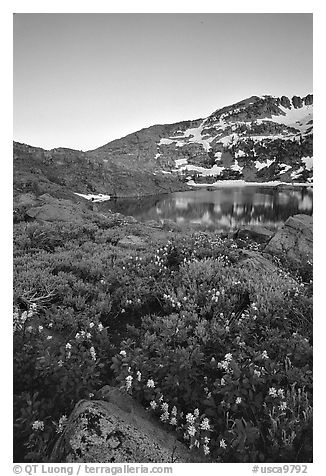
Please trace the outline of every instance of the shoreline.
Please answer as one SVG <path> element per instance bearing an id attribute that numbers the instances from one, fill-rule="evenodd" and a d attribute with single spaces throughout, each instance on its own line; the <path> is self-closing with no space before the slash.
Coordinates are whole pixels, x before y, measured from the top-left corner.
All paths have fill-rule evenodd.
<path id="1" fill-rule="evenodd" d="M 239 186 L 243 187 L 248 186 L 269 186 L 267 187 L 274 186 L 274 187 L 281 186 L 287 186 L 294 187 L 292 186 L 309 187 L 313 187 L 313 183 L 308 183 L 304 182 L 300 183 L 292 183 L 276 181 L 262 182 L 247 182 L 243 180 L 227 180 L 223 181 L 218 181 L 211 184 L 207 184 L 203 183 L 199 184 L 189 180 L 188 184 L 189 186 L 198 188 L 203 187 L 207 188 L 208 187 L 218 188 L 220 187 L 235 186 Z"/>

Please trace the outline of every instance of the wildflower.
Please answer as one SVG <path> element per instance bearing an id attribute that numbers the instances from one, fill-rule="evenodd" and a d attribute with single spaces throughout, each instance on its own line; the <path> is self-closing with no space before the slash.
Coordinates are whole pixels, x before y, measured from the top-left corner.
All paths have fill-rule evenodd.
<path id="1" fill-rule="evenodd" d="M 152 379 L 148 379 L 146 386 L 149 388 L 154 388 L 155 386 L 155 384 L 153 380 Z"/>
<path id="2" fill-rule="evenodd" d="M 42 332 L 43 328 L 43 326 L 41 325 L 38 326 L 38 331 L 41 332 Z"/>
<path id="3" fill-rule="evenodd" d="M 285 402 L 281 402 L 279 408 L 282 412 L 283 411 L 287 408 L 287 403 Z"/>
<path id="4" fill-rule="evenodd" d="M 53 337 L 54 336 L 48 335 L 47 338 L 47 340 L 51 340 Z"/>
<path id="5" fill-rule="evenodd" d="M 175 417 L 172 417 L 170 420 L 170 424 L 176 426 L 177 425 L 177 421 Z"/>
<path id="6" fill-rule="evenodd" d="M 205 436 L 204 438 L 204 442 L 206 445 L 210 442 L 210 438 Z"/>
<path id="7" fill-rule="evenodd" d="M 284 398 L 284 390 L 282 389 L 278 389 L 277 393 L 280 398 Z"/>
<path id="8" fill-rule="evenodd" d="M 53 327 L 53 323 L 51 323 L 53 322 L 49 323 L 48 327 L 51 328 Z"/>
<path id="9" fill-rule="evenodd" d="M 89 393 L 89 398 L 93 398 L 94 397 L 94 393 Z"/>
<path id="10" fill-rule="evenodd" d="M 75 338 L 76 340 L 80 339 L 81 336 L 80 333 L 76 333 Z"/>
<path id="11" fill-rule="evenodd" d="M 194 411 L 194 415 L 197 419 L 199 415 L 199 410 L 197 407 Z"/>
<path id="12" fill-rule="evenodd" d="M 63 366 L 63 361 L 60 359 L 58 362 L 58 366 L 61 367 Z"/>
<path id="13" fill-rule="evenodd" d="M 92 321 L 89 325 L 89 328 L 93 328 L 94 327 L 94 323 Z"/>
<path id="14" fill-rule="evenodd" d="M 65 347 L 66 347 L 66 349 L 70 350 L 72 347 L 70 343 L 67 343 Z"/>
<path id="15" fill-rule="evenodd" d="M 206 445 L 204 445 L 203 448 L 204 454 L 207 455 L 210 453 L 209 447 Z"/>
<path id="16" fill-rule="evenodd" d="M 220 447 L 224 449 L 226 449 L 227 445 L 224 439 L 221 439 L 220 442 Z"/>
<path id="17" fill-rule="evenodd" d="M 177 410 L 176 406 L 173 406 L 172 411 L 171 409 L 171 414 L 175 416 L 177 415 Z"/>
<path id="18" fill-rule="evenodd" d="M 35 420 L 32 425 L 32 429 L 34 430 L 38 430 L 43 431 L 44 429 L 44 423 L 43 421 Z"/>
<path id="19" fill-rule="evenodd" d="M 226 383 L 224 378 L 222 376 L 221 381 L 221 386 L 224 386 L 225 384 Z"/>
<path id="20" fill-rule="evenodd" d="M 28 326 L 26 329 L 27 332 L 32 332 L 33 331 L 33 327 L 32 326 Z"/>
<path id="21" fill-rule="evenodd" d="M 126 386 L 127 390 L 131 388 L 133 377 L 130 375 L 129 375 L 125 378 L 126 382 Z"/>
<path id="22" fill-rule="evenodd" d="M 210 427 L 209 420 L 208 418 L 204 418 L 200 425 L 200 428 L 203 430 L 207 430 L 207 431 L 211 429 Z"/>
<path id="23" fill-rule="evenodd" d="M 196 428 L 195 427 L 191 425 L 190 427 L 189 425 L 188 432 L 189 436 L 194 436 L 196 432 Z"/>
<path id="24" fill-rule="evenodd" d="M 262 353 L 261 358 L 264 359 L 269 359 L 269 357 L 266 350 L 265 349 Z"/>
<path id="25" fill-rule="evenodd" d="M 255 376 L 260 377 L 261 373 L 261 372 L 255 369 L 254 371 L 254 375 L 257 375 Z"/>
<path id="26" fill-rule="evenodd" d="M 272 388 L 269 388 L 269 395 L 273 397 L 273 398 L 277 397 L 277 393 L 275 388 L 274 387 L 270 387 Z"/>
<path id="27" fill-rule="evenodd" d="M 142 375 L 140 371 L 137 371 L 137 380 L 140 381 L 141 381 L 141 375 Z"/>
<path id="28" fill-rule="evenodd" d="M 96 352 L 93 346 L 90 348 L 90 353 L 93 360 L 96 361 Z"/>
<path id="29" fill-rule="evenodd" d="M 154 400 L 150 402 L 150 406 L 152 410 L 155 410 L 157 408 L 157 404 Z"/>
<path id="30" fill-rule="evenodd" d="M 225 360 L 226 361 L 219 362 L 218 364 L 218 368 L 226 370 L 228 370 L 229 366 L 229 362 Z"/>
<path id="31" fill-rule="evenodd" d="M 231 353 L 227 353 L 224 358 L 227 362 L 230 362 L 232 359 L 233 358 Z"/>
<path id="32" fill-rule="evenodd" d="M 164 412 L 167 412 L 168 410 L 168 403 L 164 402 L 165 403 L 162 403 L 161 407 Z"/>
<path id="33" fill-rule="evenodd" d="M 200 444 L 198 440 L 195 440 L 194 445 L 195 447 L 199 448 Z"/>
<path id="34" fill-rule="evenodd" d="M 104 328 L 102 324 L 100 324 L 102 323 L 98 324 L 98 330 L 101 332 Z"/>
<path id="35" fill-rule="evenodd" d="M 122 357 L 126 357 L 126 353 L 123 349 L 121 352 L 120 350 L 120 354 Z"/>
<path id="36" fill-rule="evenodd" d="M 241 397 L 237 397 L 235 402 L 236 404 L 240 404 L 242 400 L 242 398 Z"/>
<path id="37" fill-rule="evenodd" d="M 86 333 L 86 338 L 91 339 L 91 337 L 92 337 L 90 333 Z"/>
<path id="38" fill-rule="evenodd" d="M 59 420 L 58 424 L 58 428 L 56 430 L 57 433 L 61 433 L 63 431 L 65 424 L 67 420 L 67 416 L 66 415 L 62 415 L 62 416 Z"/>
<path id="39" fill-rule="evenodd" d="M 161 416 L 160 418 L 161 422 L 162 420 L 163 422 L 168 420 L 169 418 L 169 414 L 168 412 L 164 412 Z"/>
<path id="40" fill-rule="evenodd" d="M 195 418 L 193 414 L 189 413 L 186 415 L 186 419 L 187 423 L 193 424 L 195 422 Z"/>

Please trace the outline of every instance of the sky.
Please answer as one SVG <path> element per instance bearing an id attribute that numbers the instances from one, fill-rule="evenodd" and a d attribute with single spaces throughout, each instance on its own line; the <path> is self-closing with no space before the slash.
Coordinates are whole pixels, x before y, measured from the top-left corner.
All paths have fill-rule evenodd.
<path id="1" fill-rule="evenodd" d="M 14 92 L 14 140 L 43 148 L 66 147 L 82 150 L 90 150 L 148 126 L 206 117 L 217 109 L 253 95 L 304 95 L 312 93 L 313 80 L 312 75 L 312 14 L 302 13 L 193 14 L 189 13 L 155 14 L 130 13 L 126 14 L 49 14 L 19 13 L 14 15 L 14 52 L 13 56 Z"/>

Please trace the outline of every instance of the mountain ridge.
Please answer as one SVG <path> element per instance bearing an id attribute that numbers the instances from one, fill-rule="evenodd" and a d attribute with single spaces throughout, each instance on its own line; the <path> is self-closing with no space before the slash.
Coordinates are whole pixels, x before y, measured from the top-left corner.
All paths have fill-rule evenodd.
<path id="1" fill-rule="evenodd" d="M 158 124 L 144 128 L 86 152 L 60 147 L 49 150 L 14 142 L 14 161 L 15 179 L 18 184 L 25 181 L 26 176 L 36 175 L 49 185 L 44 189 L 60 187 L 84 194 L 101 193 L 117 196 L 136 196 L 180 190 L 195 186 L 217 183 L 223 180 L 241 180 L 247 182 L 263 182 L 278 181 L 286 183 L 306 182 L 312 184 L 313 130 L 313 95 L 309 94 L 304 97 L 296 96 L 290 98 L 286 96 L 275 97 L 270 95 L 253 96 L 216 110 L 207 117 L 168 124 Z"/>

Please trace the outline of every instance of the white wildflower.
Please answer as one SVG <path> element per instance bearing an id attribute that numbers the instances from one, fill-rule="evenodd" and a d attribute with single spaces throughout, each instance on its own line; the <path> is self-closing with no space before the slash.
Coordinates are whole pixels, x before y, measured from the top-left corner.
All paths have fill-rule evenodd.
<path id="1" fill-rule="evenodd" d="M 262 353 L 261 358 L 264 359 L 269 359 L 269 357 L 266 350 L 265 349 Z"/>
<path id="2" fill-rule="evenodd" d="M 168 403 L 164 402 L 165 403 L 162 403 L 161 407 L 164 412 L 167 412 L 168 410 Z"/>
<path id="3" fill-rule="evenodd" d="M 140 371 L 137 371 L 137 380 L 140 381 L 141 381 L 141 377 L 142 375 Z"/>
<path id="4" fill-rule="evenodd" d="M 241 397 L 237 397 L 235 402 L 236 404 L 240 404 L 242 400 L 242 398 Z"/>
<path id="5" fill-rule="evenodd" d="M 126 353 L 123 349 L 122 351 L 121 349 L 120 354 L 122 357 L 126 357 Z"/>
<path id="6" fill-rule="evenodd" d="M 280 398 L 284 398 L 284 390 L 282 389 L 278 389 L 277 393 Z"/>
<path id="7" fill-rule="evenodd" d="M 50 340 L 54 337 L 52 335 L 48 335 L 47 338 L 47 340 Z"/>
<path id="8" fill-rule="evenodd" d="M 283 411 L 287 408 L 287 403 L 282 401 L 280 404 L 279 408 L 282 412 Z"/>
<path id="9" fill-rule="evenodd" d="M 149 388 L 154 388 L 155 386 L 155 384 L 153 380 L 152 379 L 148 379 L 146 386 Z"/>
<path id="10" fill-rule="evenodd" d="M 43 328 L 43 326 L 41 325 L 38 326 L 38 331 L 41 332 L 42 332 Z"/>
<path id="11" fill-rule="evenodd" d="M 230 362 L 232 359 L 233 358 L 231 353 L 227 353 L 224 358 L 227 362 Z"/>
<path id="12" fill-rule="evenodd" d="M 133 377 L 130 375 L 129 375 L 125 378 L 126 382 L 126 386 L 127 390 L 131 388 L 132 384 Z"/>
<path id="13" fill-rule="evenodd" d="M 150 404 L 151 409 L 154 410 L 157 408 L 157 403 L 155 401 L 151 401 Z"/>
<path id="14" fill-rule="evenodd" d="M 98 330 L 101 332 L 104 328 L 102 324 L 100 324 L 102 323 L 98 324 Z"/>
<path id="15" fill-rule="evenodd" d="M 90 353 L 93 360 L 96 361 L 96 352 L 93 346 L 90 348 Z"/>
<path id="16" fill-rule="evenodd" d="M 211 428 L 209 423 L 209 419 L 208 418 L 204 418 L 200 425 L 200 428 L 203 430 L 210 430 Z"/>
<path id="17" fill-rule="evenodd" d="M 199 416 L 199 410 L 197 407 L 194 411 L 194 413 L 193 413 L 196 418 L 200 417 Z"/>
<path id="18" fill-rule="evenodd" d="M 195 422 L 195 418 L 193 414 L 189 413 L 186 415 L 186 419 L 187 423 L 193 424 Z"/>
<path id="19" fill-rule="evenodd" d="M 178 415 L 177 414 L 177 410 L 176 406 L 173 406 L 172 411 L 171 409 L 171 414 L 174 416 Z"/>
<path id="20" fill-rule="evenodd" d="M 269 396 L 272 396 L 273 398 L 277 397 L 277 393 L 275 388 L 274 387 L 270 387 L 272 388 L 269 388 Z"/>
<path id="21" fill-rule="evenodd" d="M 196 428 L 195 427 L 191 425 L 190 427 L 189 425 L 188 432 L 189 436 L 194 436 L 196 432 Z"/>
<path id="22" fill-rule="evenodd" d="M 224 449 L 226 449 L 227 445 L 224 439 L 221 439 L 220 442 L 220 447 Z"/>
<path id="23" fill-rule="evenodd" d="M 177 421 L 175 417 L 172 417 L 170 420 L 170 424 L 176 426 L 177 425 Z"/>
<path id="24" fill-rule="evenodd" d="M 210 451 L 208 446 L 206 444 L 205 446 L 204 444 L 203 449 L 205 455 L 209 455 Z"/>
<path id="25" fill-rule="evenodd" d="M 161 415 L 160 420 L 164 422 L 165 421 L 169 420 L 169 413 L 167 412 L 165 412 Z"/>
<path id="26" fill-rule="evenodd" d="M 32 429 L 34 430 L 38 430 L 43 431 L 44 429 L 44 423 L 43 421 L 35 420 L 32 425 Z"/>
<path id="27" fill-rule="evenodd" d="M 89 328 L 93 328 L 95 324 L 92 322 L 89 324 Z"/>
<path id="28" fill-rule="evenodd" d="M 66 349 L 70 350 L 72 347 L 70 343 L 67 343 L 65 347 L 66 347 Z"/>

